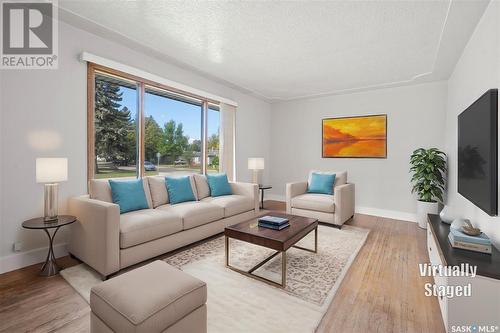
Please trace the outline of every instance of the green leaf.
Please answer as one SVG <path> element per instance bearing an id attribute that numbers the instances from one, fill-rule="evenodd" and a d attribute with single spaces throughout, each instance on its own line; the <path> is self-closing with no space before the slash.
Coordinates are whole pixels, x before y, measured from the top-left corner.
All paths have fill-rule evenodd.
<path id="1" fill-rule="evenodd" d="M 412 175 L 410 182 L 413 184 L 412 189 L 412 193 L 416 192 L 420 200 L 429 202 L 434 201 L 442 201 L 442 196 L 445 189 L 445 178 L 447 169 L 446 164 L 446 154 L 437 148 L 432 148 L 426 149 L 422 148 L 418 148 L 410 155 L 410 166 L 409 170 Z"/>

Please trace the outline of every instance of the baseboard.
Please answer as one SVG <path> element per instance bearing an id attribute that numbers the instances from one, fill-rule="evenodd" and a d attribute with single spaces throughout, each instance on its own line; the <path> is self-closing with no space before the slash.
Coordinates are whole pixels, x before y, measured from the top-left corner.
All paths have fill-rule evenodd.
<path id="1" fill-rule="evenodd" d="M 417 218 L 416 214 L 411 213 L 392 210 L 382 209 L 369 207 L 357 206 L 356 205 L 355 210 L 356 213 L 370 215 L 399 220 L 414 222 L 417 222 Z"/>
<path id="2" fill-rule="evenodd" d="M 14 254 L 0 258 L 0 274 L 18 269 L 35 264 L 44 262 L 46 258 L 48 250 L 48 247 L 43 247 L 24 252 Z M 62 257 L 68 255 L 68 252 L 66 248 L 66 243 L 54 245 L 54 253 L 57 258 Z"/>
<path id="3" fill-rule="evenodd" d="M 356 206 L 355 211 L 356 213 L 376 216 L 393 219 L 413 222 L 417 222 L 416 214 L 412 213 L 383 209 L 368 207 L 360 206 Z M 285 201 L 285 196 L 277 194 L 271 194 L 265 194 L 265 200 Z"/>

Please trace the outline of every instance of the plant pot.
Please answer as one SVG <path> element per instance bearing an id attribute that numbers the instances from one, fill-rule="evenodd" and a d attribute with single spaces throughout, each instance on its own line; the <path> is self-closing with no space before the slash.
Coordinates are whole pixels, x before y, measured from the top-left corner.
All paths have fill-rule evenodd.
<path id="1" fill-rule="evenodd" d="M 430 214 L 437 214 L 438 212 L 438 202 L 431 202 L 417 201 L 417 221 L 420 228 L 426 229 L 427 225 L 427 215 Z"/>

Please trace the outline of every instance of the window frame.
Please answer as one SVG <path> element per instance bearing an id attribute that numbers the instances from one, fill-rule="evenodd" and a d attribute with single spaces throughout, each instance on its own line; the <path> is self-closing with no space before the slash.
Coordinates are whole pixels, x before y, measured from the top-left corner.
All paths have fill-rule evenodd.
<path id="1" fill-rule="evenodd" d="M 96 72 L 114 76 L 136 82 L 137 86 L 138 100 L 137 110 L 138 130 L 137 158 L 138 168 L 138 174 L 136 171 L 136 178 L 144 178 L 145 174 L 144 164 L 145 158 L 144 146 L 145 130 L 145 125 L 144 98 L 147 86 L 166 91 L 168 93 L 183 96 L 200 101 L 202 110 L 201 114 L 202 142 L 202 151 L 203 153 L 201 173 L 206 175 L 207 169 L 208 147 L 207 143 L 208 137 L 207 131 L 208 127 L 208 112 L 209 104 L 220 108 L 220 102 L 209 98 L 191 93 L 153 81 L 136 76 L 125 72 L 89 62 L 87 64 L 87 184 L 90 180 L 95 179 L 95 167 L 94 163 L 95 157 L 95 128 L 94 124 L 95 110 L 95 84 Z"/>
<path id="2" fill-rule="evenodd" d="M 218 133 L 219 137 L 219 166 L 217 172 L 221 172 L 221 164 L 220 143 L 221 132 L 220 125 L 220 111 L 220 105 L 216 105 L 212 103 L 207 103 L 206 116 L 206 120 L 205 125 L 206 123 L 205 136 L 205 140 L 207 147 L 205 154 L 205 158 L 204 159 L 206 160 L 204 164 L 208 167 L 208 159 L 209 155 L 208 142 L 209 137 L 208 130 L 208 125 L 209 121 L 208 112 L 211 110 L 219 113 L 219 129 Z M 207 172 L 203 174 L 207 174 L 209 172 Z"/>

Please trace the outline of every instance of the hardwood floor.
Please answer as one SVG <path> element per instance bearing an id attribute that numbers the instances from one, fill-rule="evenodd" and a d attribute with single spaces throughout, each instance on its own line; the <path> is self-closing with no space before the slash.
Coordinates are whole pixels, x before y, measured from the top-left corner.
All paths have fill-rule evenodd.
<path id="1" fill-rule="evenodd" d="M 416 223 L 405 222 L 365 215 L 356 215 L 348 224 L 365 228 L 371 230 L 367 240 L 342 282 L 326 314 L 316 332 L 445 332 L 437 299 L 424 296 L 423 283 L 432 282 L 429 278 L 421 278 L 418 273 L 418 263 L 428 262 L 425 231 L 418 228 Z M 59 276 L 48 278 L 38 277 L 39 264 L 0 275 L 0 332 L 89 332 L 90 309 L 87 303 Z M 284 203 L 275 201 L 265 201 L 265 208 L 272 210 L 284 210 Z M 57 260 L 62 267 L 74 266 L 78 261 L 65 257 Z"/>
<path id="2" fill-rule="evenodd" d="M 426 249 L 426 233 L 418 227 L 416 223 L 397 221 L 385 218 L 364 215 L 358 215 L 348 224 L 372 230 L 367 240 L 345 277 L 337 293 L 319 327 L 317 332 L 445 332 L 437 299 L 424 296 L 424 284 L 433 279 L 420 277 L 417 264 L 429 261 Z"/>
<path id="3" fill-rule="evenodd" d="M 47 278 L 38 276 L 40 265 L 35 265 L 0 275 L 0 332 L 89 332 L 90 308 L 84 299 L 59 275 Z M 57 259 L 61 267 L 68 267 L 79 263 L 68 257 Z"/>

